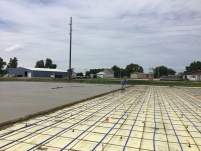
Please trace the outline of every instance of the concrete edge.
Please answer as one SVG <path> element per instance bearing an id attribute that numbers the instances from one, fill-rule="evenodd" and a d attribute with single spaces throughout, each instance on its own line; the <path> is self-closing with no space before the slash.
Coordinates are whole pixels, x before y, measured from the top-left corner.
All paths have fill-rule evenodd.
<path id="1" fill-rule="evenodd" d="M 102 96 L 115 92 L 119 91 L 122 89 L 118 89 L 114 90 L 100 94 L 93 96 L 83 99 L 72 102 L 62 105 L 52 108 L 42 111 L 31 114 L 15 119 L 0 123 L 0 130 L 7 128 L 19 122 L 22 122 L 30 119 L 33 118 L 47 114 L 49 114 L 61 109 L 65 108 L 66 107 L 72 106 L 72 105 L 86 101 Z M 131 87 L 132 87 L 131 84 L 130 86 L 126 86 L 126 88 Z"/>

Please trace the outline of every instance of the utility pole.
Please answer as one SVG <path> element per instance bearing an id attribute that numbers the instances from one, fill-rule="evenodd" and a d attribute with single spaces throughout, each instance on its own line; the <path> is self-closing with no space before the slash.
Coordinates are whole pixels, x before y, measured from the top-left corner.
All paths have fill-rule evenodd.
<path id="1" fill-rule="evenodd" d="M 69 23 L 70 27 L 70 47 L 69 60 L 69 79 L 71 79 L 72 70 L 71 67 L 71 54 L 72 40 L 72 16 L 70 19 L 70 25 Z"/>
<path id="2" fill-rule="evenodd" d="M 158 79 L 159 77 L 159 66 L 158 68 Z"/>

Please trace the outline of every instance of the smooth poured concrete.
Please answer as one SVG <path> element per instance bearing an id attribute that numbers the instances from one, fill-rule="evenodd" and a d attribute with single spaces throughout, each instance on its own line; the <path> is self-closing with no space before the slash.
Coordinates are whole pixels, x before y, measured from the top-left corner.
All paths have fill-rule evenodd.
<path id="1" fill-rule="evenodd" d="M 107 92 L 120 88 L 120 85 L 113 85 L 91 84 L 86 84 L 64 83 L 58 83 L 36 82 L 0 82 L 0 123 L 6 121 L 11 120 L 27 115 L 52 108 L 58 106 L 82 99 L 92 96 Z M 58 87 L 62 87 L 63 88 L 54 89 Z"/>

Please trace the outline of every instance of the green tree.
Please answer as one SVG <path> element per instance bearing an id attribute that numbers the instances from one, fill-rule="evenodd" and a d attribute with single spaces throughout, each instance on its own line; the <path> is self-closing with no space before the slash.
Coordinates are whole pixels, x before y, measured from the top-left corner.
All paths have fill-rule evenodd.
<path id="1" fill-rule="evenodd" d="M 12 59 L 11 57 L 9 63 L 7 64 L 7 68 L 5 69 L 12 69 L 17 68 L 18 62 L 17 58 L 15 57 Z"/>
<path id="2" fill-rule="evenodd" d="M 161 77 L 162 76 L 175 75 L 176 71 L 175 71 L 172 69 L 168 68 L 165 66 L 158 66 L 160 67 L 156 67 L 153 71 L 154 71 L 154 77 L 157 78 Z"/>
<path id="3" fill-rule="evenodd" d="M 44 63 L 44 61 L 42 60 L 38 61 L 37 60 L 35 68 L 45 68 Z"/>
<path id="4" fill-rule="evenodd" d="M 126 70 L 121 68 L 120 71 L 120 78 L 123 77 L 127 76 L 126 75 L 126 71 L 125 73 Z"/>
<path id="5" fill-rule="evenodd" d="M 192 62 L 189 66 L 186 66 L 186 71 L 184 72 L 190 72 L 194 71 L 201 70 L 201 62 L 199 61 L 194 62 L 196 61 Z"/>
<path id="6" fill-rule="evenodd" d="M 83 73 L 81 72 L 76 74 L 78 75 L 76 76 L 83 76 Z"/>
<path id="7" fill-rule="evenodd" d="M 86 71 L 86 76 L 90 77 L 90 71 Z"/>
<path id="8" fill-rule="evenodd" d="M 2 70 L 6 64 L 6 61 L 5 63 L 1 57 L 0 58 L 0 71 L 2 71 Z"/>
<path id="9" fill-rule="evenodd" d="M 51 59 L 47 58 L 46 60 L 45 67 L 46 68 L 56 69 L 57 65 L 52 63 L 53 61 Z"/>
<path id="10" fill-rule="evenodd" d="M 175 75 L 176 73 L 176 71 L 172 69 L 169 68 L 168 71 L 168 75 Z"/>
<path id="11" fill-rule="evenodd" d="M 99 72 L 103 71 L 105 69 L 90 69 L 90 74 L 97 74 Z"/>
<path id="12" fill-rule="evenodd" d="M 37 61 L 36 64 L 35 68 L 45 68 L 56 69 L 57 65 L 52 63 L 53 61 L 51 59 L 47 58 L 45 64 L 43 60 Z"/>
<path id="13" fill-rule="evenodd" d="M 130 63 L 132 64 L 127 65 L 125 71 L 125 75 L 129 77 L 130 77 L 130 73 L 135 72 L 143 72 L 143 67 L 142 67 L 137 64 Z"/>
<path id="14" fill-rule="evenodd" d="M 177 75 L 181 75 L 185 72 L 180 72 L 178 73 L 177 74 Z"/>
<path id="15" fill-rule="evenodd" d="M 112 67 L 112 69 L 114 72 L 114 77 L 116 78 L 120 77 L 121 72 L 119 67 L 115 65 Z"/>

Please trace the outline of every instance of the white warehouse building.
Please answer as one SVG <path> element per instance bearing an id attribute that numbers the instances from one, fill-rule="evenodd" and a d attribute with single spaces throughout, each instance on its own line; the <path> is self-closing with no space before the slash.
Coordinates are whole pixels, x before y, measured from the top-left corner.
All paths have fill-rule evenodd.
<path id="1" fill-rule="evenodd" d="M 13 69 L 9 71 L 9 75 L 14 75 L 20 77 L 50 77 L 52 75 L 58 75 L 58 77 L 66 77 L 68 76 L 68 72 L 66 71 L 56 69 L 42 68 L 35 68 L 23 67 L 20 67 Z"/>
<path id="2" fill-rule="evenodd" d="M 96 74 L 98 78 L 114 78 L 114 71 L 111 69 L 103 69 L 105 70 Z"/>

